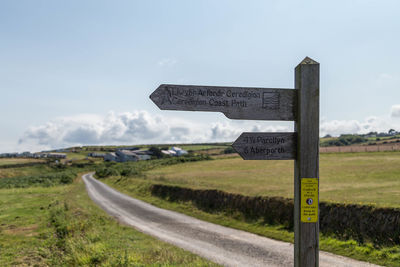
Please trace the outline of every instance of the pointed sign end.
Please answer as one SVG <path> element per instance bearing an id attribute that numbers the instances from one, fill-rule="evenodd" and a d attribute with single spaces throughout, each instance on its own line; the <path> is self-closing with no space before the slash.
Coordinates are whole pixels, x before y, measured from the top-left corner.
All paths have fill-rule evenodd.
<path id="1" fill-rule="evenodd" d="M 164 89 L 166 86 L 165 84 L 161 84 L 149 97 L 152 101 L 155 104 L 161 109 L 162 109 L 161 106 L 163 103 L 163 99 L 165 98 L 164 94 L 165 95 Z"/>
<path id="2" fill-rule="evenodd" d="M 236 152 L 237 153 L 243 158 L 243 156 L 241 154 L 242 151 L 241 146 L 241 142 L 242 136 L 247 134 L 247 132 L 242 132 L 244 133 L 241 133 L 239 137 L 233 142 L 231 146 Z"/>

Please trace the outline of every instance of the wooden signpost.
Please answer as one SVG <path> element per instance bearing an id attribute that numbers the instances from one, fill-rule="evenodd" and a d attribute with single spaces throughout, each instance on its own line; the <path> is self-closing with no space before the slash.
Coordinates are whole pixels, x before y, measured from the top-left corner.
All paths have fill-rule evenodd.
<path id="1" fill-rule="evenodd" d="M 294 257 L 294 266 L 319 266 L 319 110 L 319 63 L 307 57 L 295 68 L 295 89 L 282 89 L 239 87 L 226 87 L 162 84 L 149 97 L 161 110 L 208 111 L 221 112 L 230 119 L 295 121 L 295 133 L 242 133 L 232 146 L 244 160 L 295 160 L 294 169 L 294 232 L 295 236 Z"/>

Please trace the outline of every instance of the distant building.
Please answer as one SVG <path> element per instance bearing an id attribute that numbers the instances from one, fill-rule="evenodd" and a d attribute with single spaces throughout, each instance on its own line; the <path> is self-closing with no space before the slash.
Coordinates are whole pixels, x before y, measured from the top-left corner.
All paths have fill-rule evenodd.
<path id="1" fill-rule="evenodd" d="M 25 157 L 21 154 L 23 153 L 18 153 L 14 152 L 16 153 L 4 153 L 0 154 L 0 157 L 3 158 L 12 158 L 21 157 Z M 26 153 L 25 151 L 24 153 Z"/>
<path id="2" fill-rule="evenodd" d="M 49 158 L 65 159 L 67 156 L 66 154 L 62 153 L 47 153 L 46 157 Z"/>
<path id="3" fill-rule="evenodd" d="M 108 153 L 104 156 L 104 160 L 106 161 L 123 162 L 133 161 L 150 160 L 152 152 L 151 151 L 147 151 L 127 150 L 117 150 L 116 152 Z"/>
<path id="4" fill-rule="evenodd" d="M 174 151 L 175 151 L 176 155 L 179 156 L 180 156 L 188 154 L 188 152 L 178 147 L 172 147 L 171 150 Z"/>
<path id="5" fill-rule="evenodd" d="M 134 153 L 138 156 L 139 160 L 150 160 L 152 155 L 153 155 L 153 152 L 148 150 L 144 150 L 140 151 L 141 150 L 137 151 L 134 151 Z"/>
<path id="6" fill-rule="evenodd" d="M 115 152 L 118 157 L 117 161 L 119 162 L 134 161 L 138 161 L 139 159 L 139 158 L 133 151 L 127 150 L 119 150 Z"/>
<path id="7" fill-rule="evenodd" d="M 176 156 L 176 152 L 171 150 L 161 150 L 161 153 L 168 156 Z"/>
<path id="8" fill-rule="evenodd" d="M 24 152 L 23 152 L 18 155 L 20 157 L 28 158 L 33 157 L 33 154 L 28 151 Z"/>
<path id="9" fill-rule="evenodd" d="M 118 158 L 115 152 L 110 152 L 112 153 L 108 153 L 104 156 L 104 160 L 107 161 L 117 161 L 117 157 Z"/>
<path id="10" fill-rule="evenodd" d="M 188 154 L 188 152 L 178 147 L 171 147 L 171 149 L 167 150 L 161 150 L 161 153 L 165 154 L 163 155 L 176 156 L 182 156 Z"/>

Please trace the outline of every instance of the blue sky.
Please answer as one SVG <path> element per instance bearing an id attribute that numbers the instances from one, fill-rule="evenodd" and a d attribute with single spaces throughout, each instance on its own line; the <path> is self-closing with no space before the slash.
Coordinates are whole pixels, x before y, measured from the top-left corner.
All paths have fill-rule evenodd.
<path id="1" fill-rule="evenodd" d="M 43 149 L 86 144 L 125 144 L 179 142 L 233 141 L 243 130 L 275 131 L 292 129 L 292 122 L 232 121 L 217 113 L 160 111 L 148 98 L 152 91 L 162 83 L 293 88 L 294 68 L 306 55 L 321 63 L 321 135 L 363 132 L 373 130 L 386 131 L 390 128 L 400 129 L 400 1 L 341 0 L 337 1 L 125 1 L 15 1 L 2 0 L 0 4 L 0 88 L 1 92 L 0 105 L 2 131 L 0 133 L 0 152 Z"/>

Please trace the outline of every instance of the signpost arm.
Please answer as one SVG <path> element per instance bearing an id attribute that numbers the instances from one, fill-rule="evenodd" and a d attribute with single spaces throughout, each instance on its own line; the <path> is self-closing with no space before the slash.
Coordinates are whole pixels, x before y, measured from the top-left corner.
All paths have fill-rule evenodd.
<path id="1" fill-rule="evenodd" d="M 295 238 L 294 255 L 294 262 L 296 267 L 302 267 L 319 266 L 319 207 L 317 212 L 317 218 L 316 222 L 301 222 L 301 178 L 315 178 L 319 180 L 319 63 L 307 57 L 295 68 L 295 87 L 298 91 L 298 106 L 297 119 L 295 123 L 295 130 L 298 136 L 297 145 L 297 158 L 295 161 L 294 184 L 294 194 L 295 198 L 294 207 L 294 234 Z M 319 194 L 318 195 L 318 203 L 317 208 L 319 205 Z M 319 193 L 319 185 L 318 183 L 317 189 Z"/>

